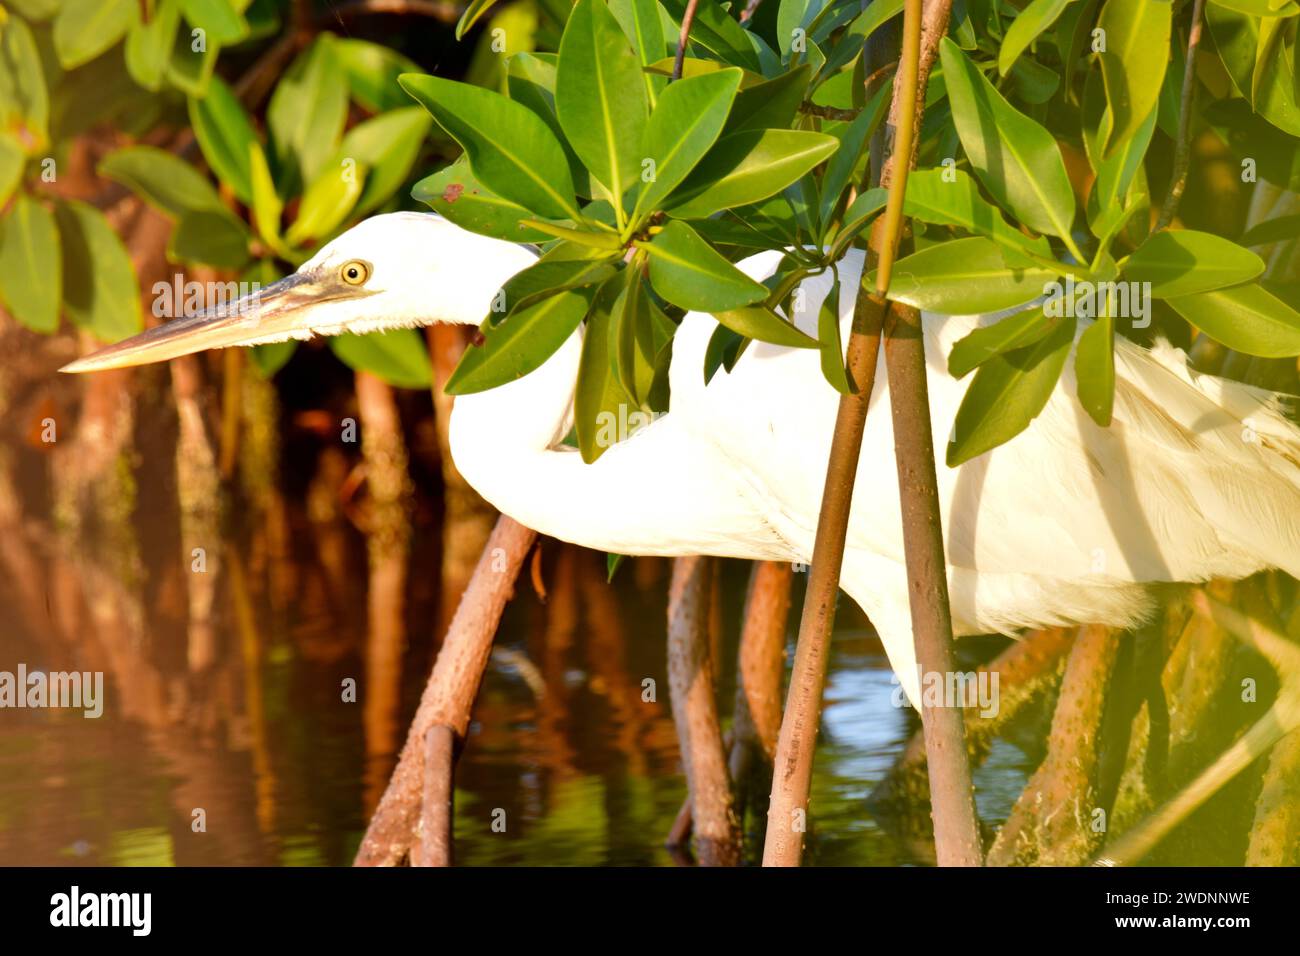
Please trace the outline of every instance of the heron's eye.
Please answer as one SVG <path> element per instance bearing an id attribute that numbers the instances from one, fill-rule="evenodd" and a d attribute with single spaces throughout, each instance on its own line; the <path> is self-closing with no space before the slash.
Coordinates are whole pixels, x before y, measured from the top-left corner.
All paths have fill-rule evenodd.
<path id="1" fill-rule="evenodd" d="M 360 260 L 350 260 L 341 267 L 340 274 L 344 282 L 351 285 L 361 285 L 369 278 L 370 268 L 368 264 Z"/>

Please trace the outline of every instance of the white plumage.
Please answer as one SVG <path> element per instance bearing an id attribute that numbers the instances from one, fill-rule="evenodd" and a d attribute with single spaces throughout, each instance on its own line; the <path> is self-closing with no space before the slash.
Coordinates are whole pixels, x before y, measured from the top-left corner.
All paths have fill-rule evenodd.
<path id="1" fill-rule="evenodd" d="M 1300 432 L 1281 413 L 1277 395 L 1190 371 L 1182 353 L 1165 345 L 1151 351 L 1117 338 L 1114 423 L 1107 429 L 1095 425 L 1078 403 L 1071 362 L 1040 416 L 1016 439 L 958 468 L 938 467 L 954 625 L 959 635 L 1080 622 L 1130 627 L 1151 611 L 1151 585 L 1241 577 L 1274 566 L 1300 577 Z M 730 372 L 722 370 L 704 384 L 704 351 L 717 322 L 709 315 L 689 314 L 677 331 L 673 350 L 670 411 L 589 465 L 560 441 L 570 428 L 582 333 L 576 333 L 541 368 L 506 386 L 456 399 L 451 426 L 452 456 L 469 482 L 497 508 L 538 531 L 577 544 L 628 555 L 705 555 L 809 562 L 838 396 L 822 377 L 816 352 L 753 342 Z M 535 261 L 533 250 L 467 233 L 435 215 L 401 213 L 371 218 L 326 246 L 302 268 L 294 298 L 254 326 L 159 329 L 73 364 L 77 371 L 150 361 L 207 347 L 443 321 L 479 325 L 504 279 Z M 867 418 L 841 584 L 871 618 L 907 691 L 915 701 L 918 684 L 912 645 L 887 375 L 881 367 Z M 996 318 L 925 315 L 923 319 L 936 457 L 939 462 L 968 381 L 953 380 L 945 366 L 953 342 Z M 842 330 L 846 341 L 862 256 L 854 250 L 840 264 Z M 817 312 L 832 283 L 826 274 L 808 281 L 796 325 L 815 336 Z M 341 292 L 333 278 L 340 265 L 360 259 L 372 266 L 369 280 L 353 294 Z M 781 254 L 772 251 L 740 264 L 755 279 L 769 276 Z"/>

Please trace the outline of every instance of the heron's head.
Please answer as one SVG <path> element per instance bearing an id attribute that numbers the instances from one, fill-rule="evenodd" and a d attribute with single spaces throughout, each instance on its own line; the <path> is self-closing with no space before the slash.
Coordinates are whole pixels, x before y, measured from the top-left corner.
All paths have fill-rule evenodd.
<path id="1" fill-rule="evenodd" d="M 471 233 L 434 214 L 404 212 L 373 216 L 327 244 L 291 275 L 240 297 L 227 298 L 220 282 L 216 304 L 193 315 L 181 316 L 66 365 L 61 372 L 85 372 L 147 364 L 215 348 L 252 345 L 347 332 L 363 333 L 442 322 L 479 325 L 487 313 L 493 296 L 505 280 L 535 260 L 535 254 L 525 247 Z M 189 297 L 177 295 L 178 305 Z"/>

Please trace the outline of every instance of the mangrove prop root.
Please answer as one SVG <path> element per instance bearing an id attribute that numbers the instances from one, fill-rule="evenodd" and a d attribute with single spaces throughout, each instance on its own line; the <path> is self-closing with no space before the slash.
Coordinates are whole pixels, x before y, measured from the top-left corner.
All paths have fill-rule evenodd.
<path id="1" fill-rule="evenodd" d="M 425 734 L 434 724 L 446 724 L 462 740 L 468 727 L 473 702 L 490 654 L 493 637 L 524 560 L 536 538 L 537 533 L 502 515 L 498 520 L 457 609 L 421 699 L 396 768 L 360 845 L 354 866 L 398 865 L 416 841 L 422 799 Z"/>

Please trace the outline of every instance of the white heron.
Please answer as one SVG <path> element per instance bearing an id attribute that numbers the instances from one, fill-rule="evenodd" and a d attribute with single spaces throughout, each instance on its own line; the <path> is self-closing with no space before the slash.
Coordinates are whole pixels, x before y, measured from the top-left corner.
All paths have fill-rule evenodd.
<path id="1" fill-rule="evenodd" d="M 1041 415 L 1016 439 L 938 477 L 955 632 L 969 634 L 1084 623 L 1131 627 L 1151 613 L 1158 584 L 1242 577 L 1274 567 L 1300 577 L 1300 431 L 1283 416 L 1278 395 L 1190 370 L 1182 352 L 1164 344 L 1150 351 L 1118 338 L 1114 419 L 1110 428 L 1097 427 L 1078 402 L 1073 371 L 1067 368 Z M 822 377 L 817 352 L 753 342 L 732 369 L 703 381 L 704 352 L 717 323 L 710 315 L 691 313 L 676 332 L 670 375 L 670 410 L 590 464 L 561 442 L 572 422 L 581 329 L 536 370 L 502 387 L 457 397 L 451 421 L 452 458 L 471 485 L 501 512 L 542 533 L 575 544 L 622 554 L 810 561 L 838 395 Z M 177 319 L 69 364 L 63 371 L 82 372 L 148 363 L 206 349 L 448 322 L 478 326 L 502 283 L 537 260 L 532 248 L 472 234 L 433 214 L 395 213 L 369 218 L 331 242 L 292 275 L 262 290 L 248 312 Z M 882 370 L 867 418 L 841 581 L 878 630 L 893 668 L 914 703 L 918 697 L 887 379 Z M 923 315 L 933 425 L 939 461 L 967 384 L 947 373 L 946 358 L 956 340 L 999 317 Z M 838 264 L 842 290 L 839 309 L 845 340 L 864 257 L 853 250 Z M 792 320 L 812 336 L 831 276 L 806 280 L 803 307 Z M 759 280 L 774 272 L 781 254 L 769 251 L 740 262 L 740 269 Z"/>

